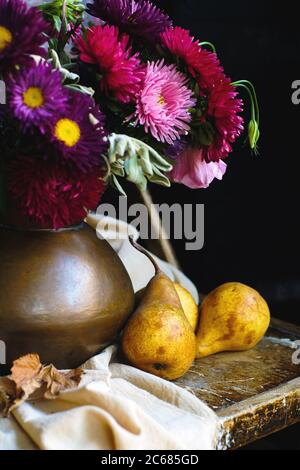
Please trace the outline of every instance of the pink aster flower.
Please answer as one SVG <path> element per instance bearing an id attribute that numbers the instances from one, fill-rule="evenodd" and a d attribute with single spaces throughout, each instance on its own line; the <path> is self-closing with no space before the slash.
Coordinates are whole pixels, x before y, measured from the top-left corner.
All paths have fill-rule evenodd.
<path id="1" fill-rule="evenodd" d="M 142 88 L 140 92 L 137 96 L 137 106 L 135 114 L 135 124 L 140 124 L 144 126 L 146 132 L 151 133 L 153 137 L 159 141 L 171 144 L 182 135 L 188 132 L 190 128 L 188 124 L 191 119 L 189 109 L 195 105 L 196 101 L 192 96 L 193 94 L 187 85 L 187 78 L 177 70 L 175 65 L 165 65 L 163 61 L 155 63 L 153 62 L 148 63 Z"/>
<path id="2" fill-rule="evenodd" d="M 237 98 L 237 93 L 235 88 L 231 83 L 230 79 L 224 76 L 224 77 L 212 85 L 208 95 L 208 107 L 206 117 L 210 122 L 212 122 L 215 129 L 215 135 L 214 142 L 209 146 L 204 148 L 204 157 L 207 162 L 214 161 L 218 161 L 222 158 L 226 158 L 232 150 L 231 144 L 234 143 L 243 131 L 243 119 L 239 114 L 243 109 L 243 101 Z"/>
<path id="3" fill-rule="evenodd" d="M 119 36 L 119 30 L 117 27 L 105 25 L 107 26 L 95 26 L 90 28 L 87 32 L 86 39 L 82 36 L 75 41 L 80 53 L 80 57 L 81 61 L 89 64 L 97 64 L 101 75 L 100 84 L 100 89 L 108 95 L 111 91 L 117 99 L 123 103 L 128 103 L 134 101 L 135 96 L 140 89 L 141 84 L 144 74 L 144 67 L 141 65 L 138 54 L 132 54 L 131 48 L 128 46 L 129 36 L 125 34 Z"/>
<path id="4" fill-rule="evenodd" d="M 198 41 L 191 36 L 189 31 L 179 27 L 170 28 L 161 34 L 162 45 L 173 55 L 180 59 L 187 66 L 188 70 L 194 78 L 196 78 L 200 86 L 204 88 L 215 80 L 223 71 L 216 54 L 204 49 L 200 46 Z"/>
<path id="5" fill-rule="evenodd" d="M 178 157 L 177 161 L 170 175 L 171 179 L 175 182 L 183 184 L 188 187 L 193 189 L 206 188 L 209 186 L 214 179 L 222 180 L 223 176 L 226 171 L 226 164 L 221 160 L 217 162 L 211 162 L 207 163 L 204 158 L 204 154 L 203 149 L 187 147 Z"/>

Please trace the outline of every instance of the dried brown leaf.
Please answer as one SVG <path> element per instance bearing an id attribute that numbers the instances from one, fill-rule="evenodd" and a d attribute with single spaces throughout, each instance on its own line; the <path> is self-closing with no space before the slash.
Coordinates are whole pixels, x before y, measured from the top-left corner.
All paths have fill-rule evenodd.
<path id="1" fill-rule="evenodd" d="M 0 411 L 5 415 L 6 415 L 12 403 L 17 395 L 16 384 L 7 377 L 1 377 L 0 380 Z"/>
<path id="2" fill-rule="evenodd" d="M 37 354 L 29 354 L 14 361 L 11 370 L 11 374 L 10 378 L 16 385 L 17 391 L 17 395 L 11 408 L 10 406 L 10 411 L 26 401 L 29 397 L 33 395 L 35 391 L 39 390 L 42 384 L 40 376 L 43 367 Z"/>
<path id="3" fill-rule="evenodd" d="M 52 399 L 56 397 L 59 393 L 65 390 L 72 388 L 77 387 L 81 379 L 82 373 L 82 369 L 78 369 L 72 370 L 68 372 L 61 372 L 52 365 L 44 367 L 42 372 L 43 380 L 47 387 L 47 389 L 44 396 L 48 399 Z"/>
<path id="4" fill-rule="evenodd" d="M 0 409 L 6 415 L 26 401 L 30 399 L 42 399 L 40 398 L 52 399 L 56 398 L 59 393 L 67 389 L 77 387 L 81 379 L 83 369 L 77 369 L 66 372 L 62 372 L 58 370 L 52 365 L 42 366 L 38 354 L 29 354 L 14 361 L 11 371 L 11 376 L 0 379 Z"/>
<path id="5" fill-rule="evenodd" d="M 10 379 L 14 381 L 18 388 L 22 388 L 23 385 L 32 380 L 38 375 L 42 367 L 39 356 L 36 354 L 30 354 L 21 357 L 14 361 L 11 370 L 11 375 Z"/>

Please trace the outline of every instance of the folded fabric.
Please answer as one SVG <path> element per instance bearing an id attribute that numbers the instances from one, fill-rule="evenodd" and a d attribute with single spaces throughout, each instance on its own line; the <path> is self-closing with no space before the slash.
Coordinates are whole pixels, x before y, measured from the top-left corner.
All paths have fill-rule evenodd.
<path id="1" fill-rule="evenodd" d="M 78 388 L 63 392 L 56 400 L 50 401 L 26 402 L 13 412 L 13 417 L 0 419 L 0 449 L 89 450 L 166 450 L 211 449 L 215 448 L 218 428 L 218 419 L 210 408 L 189 392 L 178 386 L 124 364 L 119 363 L 113 358 L 117 348 L 112 346 L 84 364 L 85 373 Z"/>

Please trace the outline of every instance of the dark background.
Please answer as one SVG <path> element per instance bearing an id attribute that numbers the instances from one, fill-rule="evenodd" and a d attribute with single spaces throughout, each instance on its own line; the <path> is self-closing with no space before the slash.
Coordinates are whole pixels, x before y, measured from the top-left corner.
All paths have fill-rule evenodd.
<path id="1" fill-rule="evenodd" d="M 183 241 L 175 241 L 176 251 L 184 270 L 198 285 L 202 291 L 207 292 L 221 283 L 234 280 L 246 283 L 260 290 L 270 303 L 273 314 L 286 320 L 300 323 L 300 248 L 300 235 L 298 218 L 299 188 L 300 106 L 295 106 L 291 100 L 292 91 L 291 85 L 294 80 L 300 80 L 300 22 L 299 9 L 296 2 L 281 2 L 279 7 L 272 2 L 253 0 L 231 0 L 227 2 L 190 0 L 168 0 L 155 2 L 167 10 L 177 24 L 188 29 L 202 41 L 208 40 L 214 43 L 227 74 L 234 80 L 246 78 L 255 83 L 261 107 L 261 125 L 260 156 L 253 156 L 241 137 L 228 161 L 228 171 L 222 182 L 216 181 L 207 190 L 191 190 L 177 184 L 172 191 L 151 187 L 155 202 L 205 203 L 205 246 L 200 252 L 185 252 Z M 246 106 L 249 110 L 247 96 L 244 95 Z"/>

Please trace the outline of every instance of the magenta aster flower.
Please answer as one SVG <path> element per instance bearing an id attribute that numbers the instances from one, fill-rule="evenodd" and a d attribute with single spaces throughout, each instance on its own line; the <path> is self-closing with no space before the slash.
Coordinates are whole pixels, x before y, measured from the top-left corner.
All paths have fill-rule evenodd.
<path id="1" fill-rule="evenodd" d="M 97 106 L 96 108 L 93 101 L 88 95 L 77 92 L 70 91 L 68 105 L 65 111 L 56 117 L 51 126 L 52 139 L 57 148 L 67 160 L 71 161 L 80 169 L 86 171 L 93 165 L 98 165 L 101 160 L 101 155 L 106 151 L 107 145 L 107 141 L 106 132 L 104 128 L 104 117 Z"/>
<path id="2" fill-rule="evenodd" d="M 205 88 L 223 73 L 223 69 L 215 53 L 210 52 L 202 48 L 196 40 L 191 36 L 189 31 L 176 26 L 167 30 L 161 34 L 162 45 L 173 55 L 180 59 L 194 78 L 196 78 L 200 86 L 201 87 Z"/>
<path id="3" fill-rule="evenodd" d="M 206 117 L 213 125 L 215 129 L 215 135 L 214 142 L 209 146 L 204 148 L 204 157 L 207 162 L 214 161 L 218 161 L 222 158 L 226 158 L 232 150 L 231 144 L 234 143 L 243 131 L 243 118 L 238 114 L 243 111 L 243 101 L 237 98 L 237 93 L 229 78 L 222 76 L 224 77 L 212 85 L 208 95 L 208 107 Z"/>
<path id="4" fill-rule="evenodd" d="M 44 20 L 41 13 L 35 8 L 29 8 L 24 0 L 0 0 L 0 73 L 6 74 L 12 70 L 17 66 L 27 64 L 30 59 L 30 54 L 43 55 L 45 52 L 42 46 L 47 39 L 46 34 L 50 26 Z"/>
<path id="5" fill-rule="evenodd" d="M 131 49 L 128 45 L 129 38 L 126 34 L 119 37 L 119 32 L 118 28 L 111 26 L 97 26 L 89 29 L 86 38 L 81 37 L 75 41 L 80 52 L 80 57 L 81 61 L 91 64 L 97 64 L 102 78 L 100 80 L 100 87 L 103 92 L 107 94 L 112 93 L 121 103 L 128 103 L 134 101 L 136 93 L 139 91 L 144 73 L 144 69 L 141 65 L 137 54 L 131 55 Z"/>
<path id="6" fill-rule="evenodd" d="M 175 182 L 183 184 L 188 187 L 194 189 L 207 188 L 215 178 L 221 181 L 226 171 L 226 164 L 221 160 L 217 162 L 207 162 L 205 161 L 203 149 L 187 147 L 178 157 L 173 169 L 170 174 L 170 178 Z"/>
<path id="7" fill-rule="evenodd" d="M 70 167 L 63 162 L 53 159 L 45 159 L 38 155 L 20 155 L 17 157 L 9 160 L 7 166 L 7 184 L 9 197 L 19 213 L 26 217 L 31 223 L 40 228 L 57 229 L 77 224 L 81 222 L 87 214 L 87 210 L 95 210 L 99 204 L 102 195 L 105 189 L 105 185 L 102 178 L 104 172 L 99 166 L 91 167 L 89 171 L 84 173 L 74 166 Z"/>
<path id="8" fill-rule="evenodd" d="M 189 123 L 191 119 L 189 109 L 195 105 L 192 91 L 187 86 L 187 78 L 176 69 L 175 65 L 168 66 L 161 61 L 156 63 L 152 62 L 148 63 L 142 89 L 137 96 L 137 107 L 134 115 L 135 119 L 135 124 L 140 124 L 144 126 L 146 133 L 150 132 L 158 141 L 165 142 L 171 144 L 189 131 Z"/>
<path id="9" fill-rule="evenodd" d="M 151 2 L 147 0 L 94 0 L 93 4 L 88 4 L 88 13 L 103 20 L 109 24 L 117 26 L 121 31 L 144 39 L 149 42 L 154 43 L 158 38 L 160 33 L 172 25 L 170 18 Z"/>
<path id="10" fill-rule="evenodd" d="M 33 126 L 38 127 L 43 134 L 48 126 L 58 114 L 63 112 L 67 102 L 67 95 L 66 90 L 62 85 L 62 78 L 60 72 L 54 69 L 46 62 L 41 62 L 38 64 L 34 64 L 32 67 L 23 69 L 8 82 L 9 103 L 11 114 L 20 121 L 23 128 L 26 129 Z"/>

